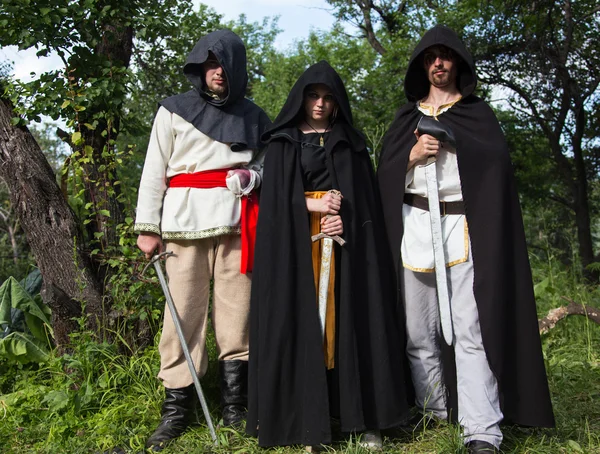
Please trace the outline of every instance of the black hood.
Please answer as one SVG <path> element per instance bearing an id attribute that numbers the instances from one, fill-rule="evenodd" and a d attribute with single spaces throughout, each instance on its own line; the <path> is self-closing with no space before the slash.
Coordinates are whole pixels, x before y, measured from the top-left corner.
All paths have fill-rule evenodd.
<path id="1" fill-rule="evenodd" d="M 458 63 L 457 82 L 457 87 L 463 98 L 473 93 L 477 83 L 475 67 L 472 57 L 456 33 L 451 29 L 442 25 L 438 25 L 426 32 L 416 47 L 411 57 L 404 83 L 404 89 L 406 97 L 410 101 L 415 102 L 424 98 L 429 92 L 430 84 L 425 70 L 423 67 L 423 55 L 425 50 L 430 47 L 436 45 L 443 45 L 453 50 L 461 58 Z"/>
<path id="2" fill-rule="evenodd" d="M 346 133 L 348 141 L 352 143 L 354 149 L 364 148 L 364 140 L 361 133 L 353 127 L 353 120 L 348 96 L 343 82 L 339 75 L 330 65 L 327 61 L 323 60 L 311 66 L 301 75 L 292 88 L 285 103 L 273 124 L 263 136 L 263 141 L 267 142 L 275 132 L 291 127 L 295 128 L 304 114 L 304 97 L 307 86 L 315 84 L 323 84 L 328 86 L 334 96 L 338 109 L 337 116 L 334 125 L 334 129 L 343 129 Z"/>
<path id="3" fill-rule="evenodd" d="M 292 88 L 284 105 L 267 134 L 271 133 L 289 126 L 295 126 L 304 112 L 304 98 L 305 92 L 308 86 L 314 84 L 323 84 L 328 86 L 332 93 L 338 106 L 338 111 L 336 122 L 344 122 L 351 125 L 353 121 L 348 97 L 343 82 L 338 74 L 330 65 L 327 61 L 323 60 L 311 66 L 301 75 Z"/>
<path id="4" fill-rule="evenodd" d="M 210 33 L 199 40 L 187 58 L 183 70 L 187 78 L 207 101 L 216 106 L 224 106 L 232 104 L 239 100 L 244 98 L 248 79 L 246 67 L 246 50 L 242 41 L 236 34 L 229 30 L 219 30 Z M 209 58 L 209 52 L 213 53 L 221 65 L 227 77 L 228 93 L 224 99 L 215 99 L 206 93 L 206 87 L 204 73 L 201 65 Z"/>
<path id="5" fill-rule="evenodd" d="M 261 147 L 260 136 L 272 124 L 263 110 L 244 97 L 248 78 L 246 67 L 246 50 L 240 38 L 230 30 L 219 30 L 210 33 L 199 40 L 189 55 L 183 69 L 185 75 L 195 88 L 190 91 L 164 99 L 158 103 L 171 112 L 178 115 L 190 123 L 197 129 L 214 140 L 224 143 L 228 143 L 233 151 L 248 149 L 255 149 Z M 204 72 L 201 65 L 208 59 L 209 52 L 213 53 L 222 66 L 227 78 L 228 94 L 224 99 L 216 99 L 206 92 Z"/>

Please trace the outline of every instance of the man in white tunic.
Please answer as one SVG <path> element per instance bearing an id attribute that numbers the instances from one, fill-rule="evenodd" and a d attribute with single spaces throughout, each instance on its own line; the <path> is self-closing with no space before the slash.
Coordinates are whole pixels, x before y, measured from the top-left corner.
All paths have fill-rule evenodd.
<path id="1" fill-rule="evenodd" d="M 183 70 L 194 89 L 161 101 L 153 126 L 140 185 L 135 228 L 139 234 L 138 245 L 148 258 L 158 251 L 165 249 L 174 253 L 165 260 L 169 286 L 198 375 L 203 376 L 208 368 L 205 343 L 211 279 L 213 283 L 212 323 L 214 328 L 219 363 L 224 426 L 237 425 L 245 418 L 247 379 L 249 303 L 255 222 L 258 208 L 255 191 L 261 183 L 262 161 L 260 154 L 260 135 L 271 122 L 262 110 L 244 97 L 247 83 L 245 47 L 239 37 L 229 30 L 218 30 L 201 38 L 188 57 Z M 156 452 L 182 433 L 193 420 L 196 398 L 193 382 L 169 311 L 165 310 L 164 324 L 159 347 L 161 366 L 158 377 L 166 388 L 161 423 L 145 445 Z"/>
<path id="2" fill-rule="evenodd" d="M 386 136 L 378 170 L 378 177 L 390 243 L 396 261 L 401 296 L 405 307 L 407 328 L 407 349 L 418 409 L 439 418 L 456 417 L 463 430 L 463 439 L 469 453 L 492 453 L 498 450 L 503 438 L 499 424 L 504 420 L 531 426 L 552 426 L 554 422 L 538 332 L 531 277 L 519 204 L 506 143 L 495 116 L 487 104 L 473 94 L 476 84 L 476 73 L 472 58 L 456 34 L 445 26 L 436 26 L 425 34 L 413 53 L 404 83 L 405 92 L 409 101 L 399 111 Z M 451 347 L 444 347 L 441 335 L 434 260 L 434 250 L 425 165 L 430 157 L 436 157 L 437 190 L 440 202 L 442 239 L 450 304 Z M 417 124 L 422 116 L 432 117 L 456 136 L 456 149 L 430 135 L 417 133 Z M 453 365 L 443 359 L 443 349 L 454 355 Z M 449 395 L 457 398 L 457 408 L 453 408 Z M 397 180 L 405 176 L 404 184 L 400 188 Z"/>

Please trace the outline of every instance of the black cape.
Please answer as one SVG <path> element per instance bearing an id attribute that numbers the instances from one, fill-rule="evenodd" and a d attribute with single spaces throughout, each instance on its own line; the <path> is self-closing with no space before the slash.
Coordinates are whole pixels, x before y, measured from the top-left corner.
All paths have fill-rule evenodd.
<path id="1" fill-rule="evenodd" d="M 260 446 L 299 444 L 314 445 L 331 442 L 330 408 L 339 407 L 340 428 L 344 431 L 384 428 L 396 425 L 404 419 L 408 410 L 405 379 L 403 310 L 395 304 L 393 266 L 386 243 L 382 214 L 372 167 L 362 135 L 352 127 L 350 108 L 343 82 L 327 62 L 322 61 L 309 68 L 296 83 L 274 125 L 263 138 L 268 142 L 261 196 L 251 302 L 249 379 L 247 432 L 258 437 Z M 302 115 L 304 89 L 311 83 L 326 83 L 334 93 L 340 112 L 325 147 L 335 180 L 344 197 L 340 213 L 343 220 L 346 245 L 338 250 L 336 278 L 336 356 L 329 389 L 320 329 L 312 268 L 311 243 L 300 159 L 301 134 L 296 126 L 298 114 Z"/>
<path id="2" fill-rule="evenodd" d="M 199 40 L 190 53 L 183 68 L 184 73 L 195 88 L 187 92 L 164 99 L 158 103 L 171 112 L 180 116 L 210 138 L 222 143 L 231 143 L 230 148 L 234 151 L 261 148 L 260 136 L 271 123 L 265 112 L 252 102 L 244 97 L 248 79 L 246 68 L 246 50 L 240 38 L 230 30 L 219 30 L 208 34 Z M 201 66 L 208 58 L 211 51 L 221 64 L 227 77 L 228 93 L 224 99 L 215 99 L 206 92 L 205 76 Z"/>
<path id="3" fill-rule="evenodd" d="M 476 84 L 476 75 L 473 61 L 456 34 L 446 27 L 437 26 L 425 34 L 412 55 L 405 81 L 405 93 L 410 102 L 401 107 L 386 135 L 378 169 L 378 177 L 389 241 L 397 270 L 402 268 L 400 252 L 403 233 L 402 208 L 405 187 L 403 183 L 410 151 L 416 142 L 413 132 L 422 114 L 417 110 L 416 101 L 426 96 L 429 89 L 421 83 L 428 80 L 422 64 L 423 51 L 432 45 L 443 44 L 458 53 L 462 60 L 459 66 L 458 86 L 463 97 L 460 101 L 437 118 L 452 129 L 457 141 L 457 158 L 474 263 L 474 293 L 478 309 L 484 347 L 491 368 L 498 381 L 501 405 L 505 421 L 530 426 L 552 427 L 554 420 L 538 330 L 536 308 L 521 212 L 512 167 L 503 133 L 491 108 L 482 100 L 472 94 Z M 453 402 L 455 395 L 455 379 L 450 366 L 445 368 L 445 377 Z"/>

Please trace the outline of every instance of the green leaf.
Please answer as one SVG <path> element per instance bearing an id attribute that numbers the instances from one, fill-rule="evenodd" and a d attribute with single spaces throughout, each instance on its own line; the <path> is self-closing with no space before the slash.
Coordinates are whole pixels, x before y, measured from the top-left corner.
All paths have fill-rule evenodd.
<path id="1" fill-rule="evenodd" d="M 28 328 L 31 332 L 34 337 L 41 342 L 49 346 L 48 332 L 46 331 L 46 327 L 49 327 L 49 325 L 39 318 L 28 313 L 24 314 L 26 324 Z"/>
<path id="2" fill-rule="evenodd" d="M 73 144 L 78 145 L 82 142 L 82 136 L 80 132 L 76 132 L 72 134 L 71 140 Z"/>
<path id="3" fill-rule="evenodd" d="M 27 292 L 15 278 L 11 276 L 0 287 L 0 324 L 11 324 L 10 312 L 10 308 L 20 309 L 23 312 L 41 320 L 45 324 L 50 325 L 50 321 L 44 311 L 39 305 L 44 303 L 34 301 L 36 300 Z M 6 317 L 8 313 L 8 319 Z"/>
<path id="4" fill-rule="evenodd" d="M 5 357 L 12 361 L 24 364 L 32 362 L 40 363 L 44 362 L 48 359 L 49 355 L 45 345 L 31 335 L 19 332 L 13 332 L 0 341 L 0 357 Z"/>
<path id="5" fill-rule="evenodd" d="M 22 287 L 31 295 L 37 295 L 40 291 L 43 283 L 43 279 L 40 270 L 36 267 L 32 272 L 27 275 L 24 279 L 19 282 Z"/>
<path id="6" fill-rule="evenodd" d="M 71 104 L 71 101 L 69 100 L 65 100 L 61 105 L 61 109 L 65 109 L 67 107 Z"/>
<path id="7" fill-rule="evenodd" d="M 52 8 L 42 7 L 41 6 L 40 10 L 41 16 L 46 16 L 50 13 L 51 9 Z"/>
<path id="8" fill-rule="evenodd" d="M 537 298 L 544 294 L 549 289 L 550 285 L 550 280 L 549 276 L 538 283 L 534 285 L 534 294 L 536 298 Z"/>
<path id="9" fill-rule="evenodd" d="M 67 393 L 63 391 L 52 390 L 44 397 L 43 402 L 48 404 L 49 410 L 56 412 L 66 408 L 69 404 L 69 397 Z"/>
<path id="10" fill-rule="evenodd" d="M 0 325 L 6 325 L 6 324 L 10 325 L 12 320 L 11 319 L 11 308 L 12 308 L 10 296 L 6 294 L 5 286 L 8 284 L 8 279 L 0 288 Z"/>
<path id="11" fill-rule="evenodd" d="M 582 453 L 584 452 L 582 448 L 579 443 L 573 440 L 568 440 L 567 445 L 570 451 L 568 452 L 575 452 Z"/>

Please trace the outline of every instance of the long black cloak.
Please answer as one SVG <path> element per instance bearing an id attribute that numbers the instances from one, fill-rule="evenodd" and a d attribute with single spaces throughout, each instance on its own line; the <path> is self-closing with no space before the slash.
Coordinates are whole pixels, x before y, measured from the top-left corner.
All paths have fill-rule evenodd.
<path id="1" fill-rule="evenodd" d="M 422 63 L 424 49 L 436 44 L 442 44 L 454 50 L 461 58 L 457 85 L 463 98 L 447 111 L 438 116 L 439 121 L 451 127 L 457 139 L 457 158 L 474 263 L 474 292 L 478 309 L 484 347 L 491 369 L 498 381 L 501 405 L 505 421 L 530 426 L 552 427 L 554 421 L 538 330 L 536 308 L 521 212 L 512 167 L 503 133 L 491 108 L 482 100 L 472 94 L 476 84 L 475 68 L 471 57 L 457 35 L 447 27 L 437 26 L 425 34 L 412 55 L 405 81 L 405 93 L 410 102 L 400 108 L 385 138 L 378 171 L 378 178 L 389 240 L 397 271 L 402 267 L 400 252 L 403 233 L 402 208 L 404 193 L 404 182 L 410 150 L 416 142 L 413 132 L 421 115 L 415 102 L 427 95 L 429 87 Z M 451 394 L 455 393 L 452 374 L 444 370 Z"/>
<path id="2" fill-rule="evenodd" d="M 234 151 L 261 148 L 260 136 L 271 123 L 265 112 L 252 102 L 244 97 L 248 79 L 246 68 L 246 49 L 240 38 L 230 30 L 219 30 L 209 33 L 200 39 L 189 54 L 183 69 L 184 73 L 195 88 L 187 92 L 167 98 L 158 103 L 170 111 L 180 116 L 209 137 L 219 142 L 231 144 L 230 148 Z M 209 58 L 209 52 L 213 53 L 222 66 L 227 78 L 228 94 L 224 99 L 214 99 L 206 90 L 205 78 L 202 64 Z"/>
<path id="3" fill-rule="evenodd" d="M 311 66 L 297 81 L 274 125 L 263 138 L 268 141 L 259 215 L 251 300 L 248 433 L 259 436 L 260 446 L 299 444 L 312 445 L 331 442 L 330 401 L 338 403 L 341 429 L 345 431 L 385 428 L 398 424 L 406 417 L 407 405 L 404 362 L 404 326 L 401 308 L 396 306 L 393 267 L 387 246 L 381 210 L 372 167 L 362 135 L 353 128 L 349 104 L 343 82 L 326 61 Z M 311 243 L 300 159 L 301 134 L 296 125 L 298 114 L 302 115 L 304 89 L 312 83 L 324 83 L 333 91 L 341 112 L 326 143 L 326 153 L 344 198 L 340 212 L 343 220 L 346 245 L 339 249 L 337 257 L 336 347 L 335 368 L 332 374 L 336 395 L 329 394 L 312 268 Z"/>

